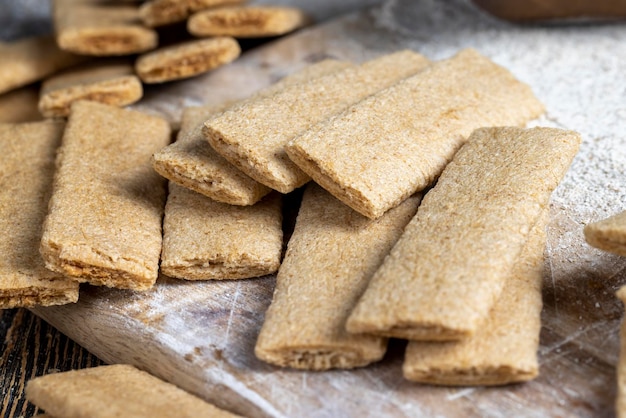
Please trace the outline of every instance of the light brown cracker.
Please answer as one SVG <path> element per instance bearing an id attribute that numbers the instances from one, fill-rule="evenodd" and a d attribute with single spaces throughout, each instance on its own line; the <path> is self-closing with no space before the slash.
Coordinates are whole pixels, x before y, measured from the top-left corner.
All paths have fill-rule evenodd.
<path id="1" fill-rule="evenodd" d="M 139 18 L 139 11 L 137 6 L 111 2 L 103 2 L 96 0 L 54 0 L 54 21 L 58 45 L 62 49 L 79 54 L 101 56 L 127 55 L 147 51 L 156 48 L 158 41 L 157 32 L 142 25 Z"/>
<path id="2" fill-rule="evenodd" d="M 472 49 L 461 52 L 453 58 L 435 63 L 429 68 L 347 109 L 341 114 L 313 128 L 287 145 L 286 151 L 290 158 L 319 184 L 352 208 L 370 218 L 376 218 L 414 193 L 423 189 L 433 182 L 473 130 L 483 126 L 521 125 L 543 113 L 543 107 L 528 86 L 515 79 L 509 72 Z"/>
<path id="3" fill-rule="evenodd" d="M 163 179 L 151 169 L 150 155 L 170 142 L 170 125 L 160 118 L 93 102 L 80 101 L 73 104 L 57 162 L 53 193 L 44 227 L 41 249 L 47 268 L 95 285 L 142 290 L 150 288 L 156 280 L 161 249 L 161 221 L 165 199 Z"/>
<path id="4" fill-rule="evenodd" d="M 239 45 L 235 39 L 228 37 L 217 37 L 208 39 L 190 41 L 166 47 L 140 56 L 135 65 L 136 72 L 144 83 L 158 83 L 191 77 L 209 71 L 232 61 L 240 55 L 241 51 Z"/>
<path id="5" fill-rule="evenodd" d="M 403 370 L 404 377 L 414 381 L 442 385 L 500 385 L 531 380 L 537 376 L 539 372 L 537 355 L 541 325 L 542 293 L 541 294 L 544 267 L 545 229 L 548 219 L 547 210 L 530 232 L 527 241 L 504 286 L 502 293 L 485 321 L 472 336 L 457 342 L 410 342 L 407 347 Z"/>
<path id="6" fill-rule="evenodd" d="M 75 418 L 87 417 L 94 418 L 124 417 L 147 418 L 195 418 L 200 417 L 233 418 L 237 416 L 207 403 L 175 386 L 128 365 L 111 365 L 51 374 L 35 378 L 29 381 L 26 387 L 27 399 L 54 417 Z"/>
<path id="7" fill-rule="evenodd" d="M 153 0 L 144 2 L 140 8 L 140 16 L 145 25 L 152 27 L 161 26 L 183 21 L 196 12 L 205 9 L 227 5 L 244 3 L 247 0 Z"/>
<path id="8" fill-rule="evenodd" d="M 85 59 L 59 49 L 54 38 L 47 37 L 33 37 L 9 43 L 0 43 L 0 55 L 2 59 L 0 63 L 0 94 L 42 79 L 58 71 L 82 62 Z"/>
<path id="9" fill-rule="evenodd" d="M 33 85 L 14 90 L 0 95 L 0 123 L 18 123 L 39 121 L 43 119 L 38 109 L 39 93 L 39 87 Z"/>
<path id="10" fill-rule="evenodd" d="M 78 100 L 89 100 L 120 107 L 128 105 L 140 100 L 143 94 L 142 85 L 138 77 L 134 75 L 133 67 L 130 63 L 122 62 L 98 62 L 79 68 L 73 69 L 48 79 L 43 83 L 38 108 L 45 117 L 65 117 L 69 115 L 71 104 Z"/>
<path id="11" fill-rule="evenodd" d="M 417 210 L 420 197 L 413 197 L 380 219 L 372 221 L 356 213 L 315 184 L 310 184 L 305 192 L 293 235 L 290 240 L 286 255 L 278 273 L 276 288 L 255 348 L 255 354 L 260 359 L 276 365 L 301 369 L 319 370 L 361 367 L 381 359 L 386 351 L 387 341 L 383 338 L 364 335 L 350 335 L 345 330 L 345 321 L 354 305 L 367 286 L 369 280 Z"/>
<path id="12" fill-rule="evenodd" d="M 190 17 L 187 23 L 188 31 L 193 35 L 202 37 L 207 36 L 232 36 L 238 38 L 247 38 L 277 36 L 291 32 L 308 24 L 310 20 L 304 12 L 296 8 L 276 6 L 237 6 L 206 10 L 199 12 Z"/>
<path id="13" fill-rule="evenodd" d="M 42 224 L 45 217 L 52 187 L 55 153 L 61 141 L 64 126 L 63 122 L 38 122 L 25 124 L 0 124 L 0 155 L 2 155 L 2 167 L 0 174 L 0 255 L 0 308 L 28 307 L 36 305 L 56 305 L 76 302 L 78 298 L 78 283 L 46 269 L 38 250 L 42 234 Z"/>
<path id="14" fill-rule="evenodd" d="M 153 166 L 157 172 L 171 181 L 220 202 L 236 205 L 253 205 L 272 190 L 257 182 L 239 170 L 214 151 L 202 134 L 203 122 L 218 115 L 229 106 L 209 106 L 184 109 L 182 127 L 177 141 L 156 153 L 153 157 Z M 265 95 L 270 95 L 285 87 L 347 68 L 350 63 L 332 60 L 326 60 L 307 67 L 258 92 L 249 101 Z"/>
<path id="15" fill-rule="evenodd" d="M 270 96 L 246 102 L 232 108 L 205 124 L 204 134 L 214 149 L 234 165 L 257 181 L 283 193 L 287 193 L 309 181 L 309 177 L 287 157 L 284 147 L 289 141 L 313 126 L 369 95 L 419 71 L 429 64 L 428 60 L 415 52 L 402 51 L 372 60 L 354 68 L 350 68 L 301 84 L 288 87 Z"/>
<path id="16" fill-rule="evenodd" d="M 458 340 L 472 335 L 488 315 L 525 243 L 529 231 L 547 206 L 551 194 L 567 170 L 580 145 L 580 136 L 574 132 L 548 128 L 526 129 L 506 127 L 477 129 L 442 173 L 435 187 L 427 193 L 417 214 L 374 277 L 347 322 L 348 332 L 369 333 L 418 340 Z"/>
<path id="17" fill-rule="evenodd" d="M 584 234 L 587 242 L 591 245 L 600 249 L 614 253 L 622 256 L 626 256 L 626 210 L 606 219 L 587 225 L 584 229 Z"/>

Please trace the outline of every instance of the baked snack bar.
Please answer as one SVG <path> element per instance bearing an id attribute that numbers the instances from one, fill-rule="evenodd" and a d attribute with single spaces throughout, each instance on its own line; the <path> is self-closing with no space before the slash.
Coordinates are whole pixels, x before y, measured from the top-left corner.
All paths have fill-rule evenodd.
<path id="1" fill-rule="evenodd" d="M 135 64 L 135 70 L 144 83 L 160 83 L 180 79 L 188 78 L 211 70 L 231 62 L 240 55 L 241 50 L 236 40 L 230 37 L 217 37 L 208 39 L 189 41 L 159 49 L 143 55 L 138 58 Z"/>
<path id="2" fill-rule="evenodd" d="M 617 254 L 622 256 L 626 256 L 626 210 L 606 219 L 589 224 L 584 229 L 585 240 L 591 245 L 597 248 Z"/>
<path id="3" fill-rule="evenodd" d="M 403 369 L 404 378 L 424 383 L 442 385 L 500 385 L 531 380 L 537 376 L 539 372 L 537 355 L 541 325 L 542 293 L 541 294 L 544 268 L 545 230 L 549 217 L 546 210 L 529 234 L 528 239 L 522 251 L 506 281 L 501 295 L 495 304 L 488 317 L 473 335 L 460 341 L 442 342 L 410 342 L 407 347 Z"/>
<path id="4" fill-rule="evenodd" d="M 72 69 L 47 79 L 42 85 L 41 96 L 38 106 L 41 113 L 46 117 L 68 117 L 72 102 L 79 100 L 89 100 L 120 107 L 128 105 L 140 100 L 143 94 L 143 90 L 141 82 L 134 72 L 133 66 L 128 62 L 120 61 L 100 62 L 90 64 L 80 68 Z"/>
<path id="5" fill-rule="evenodd" d="M 444 170 L 435 187 L 426 194 L 418 212 L 371 281 L 367 289 L 347 321 L 347 331 L 427 341 L 457 340 L 472 336 L 485 320 L 501 292 L 505 282 L 527 239 L 528 233 L 548 204 L 550 196 L 567 170 L 580 145 L 580 135 L 575 132 L 549 128 L 526 129 L 511 127 L 477 129 Z"/>
<path id="6" fill-rule="evenodd" d="M 140 15 L 144 24 L 150 27 L 162 26 L 183 21 L 188 18 L 191 14 L 204 9 L 244 3 L 246 0 L 151 0 L 143 3 L 140 8 Z"/>
<path id="7" fill-rule="evenodd" d="M 100 418 L 110 417 L 161 418 L 177 417 L 184 418 L 210 417 L 221 418 L 233 418 L 238 416 L 224 411 L 177 387 L 130 365 L 110 365 L 50 374 L 34 378 L 27 383 L 26 390 L 27 399 L 54 417 L 75 418 L 83 417 Z"/>
<path id="8" fill-rule="evenodd" d="M 186 109 L 183 114 L 183 128 L 176 141 L 153 155 L 153 167 L 160 174 L 173 182 L 217 201 L 234 205 L 253 205 L 272 190 L 259 183 L 243 173 L 214 151 L 202 134 L 203 122 L 218 115 L 230 106 L 206 106 Z M 256 93 L 249 101 L 264 95 L 270 95 L 284 87 L 335 72 L 348 67 L 350 63 L 332 60 L 325 60 L 307 67 Z"/>
<path id="9" fill-rule="evenodd" d="M 53 191 L 40 249 L 47 268 L 95 285 L 141 290 L 149 289 L 156 281 L 162 241 L 161 224 L 165 195 L 164 180 L 151 168 L 150 155 L 170 142 L 170 126 L 164 119 L 137 112 L 89 101 L 77 101 L 73 105 L 58 157 Z"/>
<path id="10" fill-rule="evenodd" d="M 128 55 L 147 51 L 156 48 L 158 41 L 158 36 L 155 31 L 142 25 L 139 16 L 138 6 L 131 4 L 124 4 L 117 2 L 104 2 L 97 0 L 54 0 L 54 20 L 57 42 L 61 49 L 79 54 L 98 56 Z"/>
<path id="11" fill-rule="evenodd" d="M 370 279 L 415 213 L 420 200 L 418 196 L 412 197 L 380 219 L 372 221 L 356 213 L 315 184 L 309 184 L 306 189 L 297 219 L 294 232 L 289 242 L 286 254 L 277 276 L 276 288 L 255 348 L 255 355 L 262 360 L 276 365 L 301 369 L 320 370 L 361 367 L 381 359 L 386 351 L 387 342 L 385 338 L 367 335 L 351 335 L 345 331 L 345 322 L 351 310 L 366 287 Z"/>
<path id="12" fill-rule="evenodd" d="M 402 51 L 397 53 L 386 55 L 365 63 L 355 68 L 350 68 L 300 84 L 288 87 L 270 96 L 242 103 L 233 107 L 205 124 L 204 133 L 213 149 L 242 171 L 260 183 L 286 194 L 310 180 L 285 154 L 284 146 L 292 139 L 323 120 L 343 110 L 353 103 L 421 70 L 430 63 L 427 59 L 413 51 Z"/>
<path id="13" fill-rule="evenodd" d="M 38 109 L 39 93 L 39 88 L 33 85 L 17 89 L 0 95 L 0 123 L 16 123 L 40 121 L 43 118 Z"/>
<path id="14" fill-rule="evenodd" d="M 293 7 L 275 6 L 260 6 L 235 6 L 204 10 L 197 13 L 190 17 L 187 23 L 188 30 L 192 35 L 201 37 L 212 36 L 232 36 L 236 38 L 248 38 L 278 36 L 291 32 L 306 25 L 310 20 L 302 10 Z"/>
<path id="15" fill-rule="evenodd" d="M 76 302 L 78 298 L 78 283 L 46 269 L 38 251 L 42 233 L 42 224 L 45 217 L 52 188 L 52 178 L 54 171 L 55 152 L 60 143 L 65 124 L 56 120 L 22 124 L 8 124 L 0 123 L 0 153 L 2 157 L 2 169 L 0 175 L 0 255 L 0 308 L 30 307 L 36 305 L 56 305 Z"/>
<path id="16" fill-rule="evenodd" d="M 543 107 L 527 85 L 515 79 L 509 71 L 469 48 L 460 52 L 453 58 L 435 63 L 425 70 L 365 99 L 325 123 L 319 124 L 290 143 L 285 148 L 289 158 L 323 187 L 355 210 L 370 218 L 376 218 L 414 193 L 423 189 L 433 182 L 474 129 L 485 126 L 522 125 L 543 113 Z"/>

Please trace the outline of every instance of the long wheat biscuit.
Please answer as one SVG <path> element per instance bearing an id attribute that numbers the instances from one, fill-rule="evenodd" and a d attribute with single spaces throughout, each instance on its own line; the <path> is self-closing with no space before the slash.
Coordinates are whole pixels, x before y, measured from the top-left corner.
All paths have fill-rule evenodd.
<path id="1" fill-rule="evenodd" d="M 181 132 L 176 142 L 159 151 L 153 157 L 153 166 L 158 173 L 175 183 L 200 193 L 217 201 L 234 205 L 253 205 L 272 190 L 259 183 L 243 173 L 214 151 L 202 134 L 203 122 L 218 115 L 229 106 L 224 106 L 208 106 L 184 109 Z M 335 72 L 348 67 L 350 63 L 332 60 L 325 60 L 307 67 L 256 93 L 250 100 L 254 100 L 262 95 L 270 95 L 284 87 Z"/>
<path id="2" fill-rule="evenodd" d="M 541 114 L 543 107 L 528 86 L 515 79 L 509 72 L 473 50 L 464 50 L 453 58 L 436 63 L 426 70 L 364 100 L 327 122 L 318 125 L 286 146 L 286 152 L 293 161 L 319 184 L 345 203 L 365 216 L 376 218 L 407 197 L 431 184 L 473 130 L 483 126 L 522 125 Z"/>
<path id="3" fill-rule="evenodd" d="M 356 213 L 315 184 L 310 184 L 305 192 L 296 223 L 295 230 L 289 242 L 287 253 L 278 273 L 276 288 L 255 348 L 255 355 L 262 360 L 276 365 L 301 369 L 320 370 L 361 367 L 381 359 L 386 351 L 387 339 L 366 335 L 350 335 L 345 330 L 345 322 L 352 308 L 366 287 L 369 280 L 417 210 L 420 198 L 414 196 L 379 220 L 372 221 Z"/>
<path id="4" fill-rule="evenodd" d="M 40 80 L 58 71 L 72 66 L 84 61 L 85 58 L 60 50 L 53 37 L 32 37 L 9 43 L 0 43 L 0 55 L 3 59 L 0 63 L 0 94 Z"/>
<path id="5" fill-rule="evenodd" d="M 33 122 L 42 120 L 43 118 L 38 109 L 39 93 L 39 87 L 34 85 L 17 89 L 0 95 L 0 123 L 14 123 Z"/>
<path id="6" fill-rule="evenodd" d="M 54 0 L 54 22 L 58 46 L 62 49 L 79 54 L 98 56 L 105 56 L 126 55 L 144 52 L 156 48 L 158 41 L 157 33 L 153 30 L 143 26 L 139 18 L 139 8 L 134 5 L 111 2 L 103 2 L 96 0 Z"/>
<path id="7" fill-rule="evenodd" d="M 142 83 L 134 73 L 133 67 L 130 63 L 122 62 L 99 63 L 99 62 L 81 68 L 73 69 L 47 79 L 42 86 L 41 96 L 38 106 L 41 113 L 46 117 L 65 117 L 69 115 L 71 104 L 78 100 L 89 100 L 120 107 L 128 105 L 140 100 L 143 94 Z"/>
<path id="8" fill-rule="evenodd" d="M 477 129 L 444 170 L 434 188 L 426 194 L 418 212 L 372 280 L 347 322 L 347 330 L 354 333 L 368 333 L 417 340 L 456 340 L 471 336 L 485 319 L 499 296 L 505 281 L 527 240 L 528 233 L 546 207 L 551 194 L 567 170 L 580 145 L 580 135 L 574 132 L 548 128 L 525 129 L 510 127 Z"/>
<path id="9" fill-rule="evenodd" d="M 190 41 L 167 47 L 145 54 L 139 57 L 135 65 L 136 72 L 144 83 L 158 83 L 191 77 L 211 70 L 231 62 L 240 55 L 241 50 L 236 40 L 230 37 L 217 37 L 208 39 Z"/>
<path id="10" fill-rule="evenodd" d="M 616 416 L 619 418 L 626 418 L 626 320 L 622 319 L 620 330 L 620 351 L 619 362 L 617 366 L 617 387 L 616 410 Z M 623 286 L 618 290 L 617 295 L 620 300 L 626 305 L 626 286 Z"/>
<path id="11" fill-rule="evenodd" d="M 0 175 L 0 255 L 0 308 L 27 307 L 37 305 L 56 305 L 76 302 L 78 298 L 78 283 L 46 269 L 38 251 L 42 233 L 42 224 L 46 215 L 48 201 L 51 193 L 56 149 L 60 145 L 64 124 L 60 122 L 37 122 L 24 124 L 8 124 L 0 123 L 0 153 L 2 157 L 2 169 Z"/>
<path id="12" fill-rule="evenodd" d="M 110 365 L 50 374 L 32 379 L 27 383 L 26 390 L 27 399 L 54 417 L 75 418 L 85 417 L 98 418 L 112 417 L 163 418 L 170 417 L 193 418 L 202 417 L 233 418 L 238 416 L 220 409 L 173 385 L 157 378 L 130 365 Z"/>
<path id="13" fill-rule="evenodd" d="M 542 296 L 541 292 L 544 268 L 545 230 L 549 217 L 546 210 L 529 234 L 528 239 L 505 284 L 502 293 L 486 320 L 472 336 L 457 342 L 410 342 L 407 347 L 403 370 L 404 377 L 410 380 L 426 383 L 444 385 L 500 385 L 531 380 L 537 376 L 539 372 L 537 355 L 541 322 Z"/>
<path id="14" fill-rule="evenodd" d="M 291 161 L 285 153 L 284 146 L 291 140 L 316 124 L 337 113 L 367 96 L 425 68 L 430 63 L 427 59 L 413 51 L 402 51 L 397 53 L 386 55 L 365 63 L 355 68 L 351 68 L 284 89 L 270 96 L 246 102 L 232 108 L 205 124 L 204 133 L 212 147 L 235 166 L 257 181 L 283 193 L 288 193 L 311 179 Z"/>
<path id="15" fill-rule="evenodd" d="M 190 17 L 187 23 L 188 31 L 193 35 L 202 37 L 207 36 L 232 36 L 238 38 L 247 38 L 277 36 L 291 32 L 308 24 L 310 20 L 303 11 L 292 7 L 270 6 L 235 6 L 207 10 L 199 12 Z"/>
<path id="16" fill-rule="evenodd" d="M 622 256 L 626 256 L 626 210 L 606 219 L 587 225 L 584 229 L 585 240 L 591 245 L 597 248 L 617 254 Z"/>
<path id="17" fill-rule="evenodd" d="M 162 241 L 161 223 L 165 198 L 164 180 L 151 169 L 150 158 L 153 153 L 167 144 L 170 139 L 169 123 L 159 118 L 94 102 L 80 101 L 74 103 L 59 153 L 53 191 L 45 224 L 40 250 L 47 268 L 95 285 L 142 290 L 150 288 L 156 280 Z"/>
<path id="18" fill-rule="evenodd" d="M 198 11 L 210 8 L 243 3 L 247 0 L 152 0 L 143 3 L 140 9 L 140 16 L 145 25 L 152 27 L 162 26 L 186 20 L 189 16 Z"/>

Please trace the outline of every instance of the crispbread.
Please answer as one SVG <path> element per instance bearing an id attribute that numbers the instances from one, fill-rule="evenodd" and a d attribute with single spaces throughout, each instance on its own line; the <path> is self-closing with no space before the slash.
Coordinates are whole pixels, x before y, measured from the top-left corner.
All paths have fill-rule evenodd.
<path id="1" fill-rule="evenodd" d="M 33 37 L 9 43 L 0 43 L 0 55 L 2 59 L 0 66 L 0 94 L 42 79 L 58 71 L 72 66 L 84 61 L 83 57 L 77 56 L 59 49 L 53 37 Z"/>
<path id="2" fill-rule="evenodd" d="M 616 410 L 616 416 L 619 418 L 626 418 L 626 321 L 623 317 L 620 329 L 620 351 L 619 362 L 617 366 L 617 387 Z M 620 300 L 626 305 L 626 286 L 623 286 L 618 290 L 617 295 Z"/>
<path id="3" fill-rule="evenodd" d="M 158 83 L 191 77 L 209 71 L 232 61 L 240 55 L 241 50 L 236 40 L 230 37 L 217 37 L 208 39 L 189 41 L 163 48 L 143 55 L 138 58 L 135 65 L 136 72 L 144 83 Z"/>
<path id="4" fill-rule="evenodd" d="M 85 417 L 96 418 L 124 417 L 147 418 L 194 418 L 201 417 L 232 418 L 237 416 L 213 406 L 173 385 L 157 378 L 130 365 L 111 365 L 51 374 L 34 378 L 27 383 L 26 390 L 27 399 L 54 417 L 75 418 Z"/>
<path id="5" fill-rule="evenodd" d="M 65 117 L 69 115 L 71 104 L 78 100 L 89 100 L 121 107 L 138 101 L 143 96 L 143 90 L 141 82 L 134 74 L 133 66 L 127 62 L 114 61 L 116 62 L 99 62 L 90 64 L 80 68 L 72 69 L 48 79 L 43 83 L 38 108 L 45 117 Z"/>
<path id="6" fill-rule="evenodd" d="M 177 141 L 156 153 L 153 157 L 153 166 L 157 172 L 175 183 L 200 193 L 217 201 L 234 205 L 253 205 L 272 190 L 257 182 L 243 173 L 214 151 L 202 134 L 203 122 L 219 114 L 229 106 L 223 106 L 208 106 L 184 109 L 182 127 Z M 307 67 L 256 93 L 249 101 L 264 95 L 270 95 L 284 87 L 335 72 L 348 67 L 350 63 L 332 60 L 325 60 Z"/>
<path id="7" fill-rule="evenodd" d="M 157 33 L 153 30 L 145 27 L 140 23 L 138 6 L 130 4 L 122 4 L 118 2 L 102 2 L 98 0 L 54 0 L 54 21 L 58 45 L 62 49 L 79 54 L 101 56 L 126 55 L 143 52 L 153 49 L 157 46 L 158 38 Z"/>
<path id="8" fill-rule="evenodd" d="M 17 89 L 0 95 L 0 123 L 15 123 L 39 121 L 43 119 L 38 109 L 39 91 L 39 87 L 34 85 Z"/>
<path id="9" fill-rule="evenodd" d="M 152 286 L 157 279 L 159 257 L 161 250 L 161 221 L 165 199 L 164 183 L 162 178 L 151 169 L 150 155 L 170 142 L 170 125 L 160 118 L 93 102 L 77 101 L 73 105 L 58 157 L 53 192 L 44 228 L 41 249 L 47 268 L 95 285 L 143 290 Z"/>
<path id="10" fill-rule="evenodd" d="M 410 380 L 426 383 L 444 385 L 499 385 L 530 380 L 536 377 L 539 371 L 537 355 L 541 322 L 542 297 L 541 292 L 544 267 L 545 229 L 548 219 L 548 214 L 546 210 L 529 234 L 528 239 L 505 284 L 501 295 L 486 320 L 472 336 L 457 342 L 410 342 L 407 347 L 403 370 L 404 377 Z"/>
<path id="11" fill-rule="evenodd" d="M 205 124 L 204 134 L 214 149 L 234 165 L 257 181 L 283 193 L 287 193 L 306 183 L 310 179 L 285 154 L 284 147 L 290 140 L 316 124 L 369 95 L 423 69 L 430 61 L 413 51 L 402 51 L 397 53 L 386 55 L 365 63 L 355 68 L 350 68 L 300 84 L 288 87 L 270 96 L 246 102 L 232 108 Z"/>
<path id="12" fill-rule="evenodd" d="M 365 216 L 376 218 L 415 192 L 423 189 L 433 182 L 473 130 L 483 126 L 522 125 L 543 113 L 543 106 L 535 97 L 529 87 L 514 78 L 509 72 L 473 50 L 468 49 L 447 60 L 438 62 L 421 72 L 346 109 L 342 114 L 312 128 L 286 146 L 286 152 L 293 161 L 319 184 L 345 203 Z"/>
<path id="13" fill-rule="evenodd" d="M 238 38 L 247 38 L 277 36 L 291 32 L 306 25 L 310 20 L 302 10 L 292 7 L 270 6 L 232 6 L 206 10 L 197 13 L 190 17 L 187 23 L 188 31 L 193 35 L 202 37 L 207 36 L 232 36 Z"/>
<path id="14" fill-rule="evenodd" d="M 58 122 L 39 122 L 24 124 L 0 124 L 0 155 L 2 155 L 2 169 L 0 175 L 0 255 L 0 308 L 27 307 L 37 305 L 56 305 L 76 302 L 78 298 L 78 283 L 46 269 L 38 251 L 42 233 L 42 224 L 45 217 L 52 186 L 55 152 L 61 141 L 64 123 Z"/>
<path id="15" fill-rule="evenodd" d="M 551 193 L 567 170 L 580 145 L 580 135 L 574 132 L 548 128 L 527 129 L 505 127 L 477 129 L 443 172 L 436 185 L 425 197 L 417 214 L 372 280 L 347 322 L 347 330 L 354 333 L 367 333 L 418 340 L 456 340 L 471 336 L 485 319 L 499 296 L 505 281 L 526 242 L 528 233 L 548 203 Z"/>
<path id="16" fill-rule="evenodd" d="M 161 26 L 183 21 L 188 18 L 191 14 L 200 10 L 227 5 L 244 3 L 246 0 L 151 0 L 143 3 L 140 8 L 140 16 L 145 25 L 152 27 Z"/>
<path id="17" fill-rule="evenodd" d="M 614 253 L 622 256 L 626 256 L 626 210 L 606 219 L 587 225 L 584 229 L 584 234 L 587 242 L 591 245 L 600 249 Z"/>
<path id="18" fill-rule="evenodd" d="M 350 335 L 345 330 L 345 321 L 352 308 L 366 287 L 369 280 L 417 210 L 419 197 L 411 198 L 379 220 L 372 221 L 356 213 L 315 184 L 309 184 L 305 192 L 293 235 L 290 240 L 286 255 L 277 277 L 277 284 L 272 303 L 267 312 L 255 349 L 256 357 L 273 364 L 301 369 L 324 370 L 334 368 L 349 368 L 360 367 L 381 359 L 385 352 L 387 344 L 386 339 L 365 335 Z"/>

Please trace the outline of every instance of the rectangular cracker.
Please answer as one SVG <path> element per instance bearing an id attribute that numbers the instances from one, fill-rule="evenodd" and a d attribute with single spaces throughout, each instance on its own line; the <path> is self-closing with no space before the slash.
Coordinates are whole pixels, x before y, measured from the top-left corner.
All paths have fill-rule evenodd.
<path id="1" fill-rule="evenodd" d="M 79 100 L 89 100 L 120 107 L 128 105 L 140 100 L 143 94 L 143 90 L 141 82 L 135 74 L 131 63 L 124 61 L 108 61 L 94 63 L 59 74 L 48 79 L 42 84 L 41 95 L 38 106 L 41 113 L 46 117 L 68 117 L 72 102 Z"/>
<path id="2" fill-rule="evenodd" d="M 54 22 L 58 44 L 61 49 L 83 55 L 104 56 L 126 55 L 143 52 L 153 49 L 157 46 L 158 40 L 157 33 L 153 30 L 145 27 L 140 23 L 138 6 L 130 4 L 124 4 L 116 2 L 104 2 L 97 0 L 54 0 Z"/>
<path id="3" fill-rule="evenodd" d="M 619 418 L 626 418 L 626 321 L 623 317 L 621 324 L 620 331 L 620 351 L 619 362 L 617 366 L 617 386 L 616 409 L 616 416 Z M 623 286 L 618 290 L 617 295 L 620 300 L 626 305 L 626 286 Z"/>
<path id="4" fill-rule="evenodd" d="M 289 144 L 285 149 L 289 157 L 319 184 L 355 210 L 368 217 L 375 218 L 414 193 L 423 189 L 433 182 L 473 130 L 485 126 L 522 125 L 543 113 L 543 107 L 527 85 L 515 79 L 511 73 L 472 49 L 462 51 L 453 58 L 435 63 L 430 68 L 366 99 L 325 123 L 319 124 Z"/>
<path id="5" fill-rule="evenodd" d="M 589 224 L 584 229 L 584 233 L 587 243 L 597 248 L 617 254 L 622 256 L 626 256 L 626 210 L 606 219 Z"/>
<path id="6" fill-rule="evenodd" d="M 427 341 L 456 340 L 472 336 L 487 317 L 526 241 L 528 233 L 548 204 L 550 196 L 567 170 L 580 145 L 580 135 L 574 132 L 548 128 L 523 129 L 512 127 L 482 128 L 473 132 L 468 141 L 456 154 L 441 175 L 435 187 L 427 193 L 417 214 L 372 280 L 347 322 L 347 331 Z"/>
<path id="7" fill-rule="evenodd" d="M 260 359 L 276 365 L 301 369 L 320 370 L 361 367 L 381 359 L 386 351 L 387 339 L 374 336 L 348 334 L 345 329 L 345 322 L 351 310 L 366 287 L 370 279 L 417 210 L 420 198 L 416 195 L 376 221 L 372 221 L 356 213 L 315 184 L 310 184 L 306 189 L 297 219 L 294 233 L 289 242 L 287 253 L 278 273 L 276 288 L 255 348 L 255 354 Z"/>
<path id="8" fill-rule="evenodd" d="M 539 372 L 537 355 L 541 325 L 542 293 L 541 294 L 544 267 L 545 229 L 549 218 L 547 209 L 542 215 L 529 234 L 528 239 L 505 284 L 502 293 L 487 318 L 474 335 L 457 342 L 410 342 L 407 347 L 403 369 L 404 378 L 424 383 L 442 385 L 500 385 L 531 380 L 535 378 Z"/>
<path id="9" fill-rule="evenodd" d="M 14 42 L 0 44 L 0 55 L 3 59 L 0 63 L 0 94 L 40 80 L 56 72 L 82 62 L 85 59 L 62 50 L 56 45 L 54 38 L 45 36 L 28 38 Z"/>
<path id="10" fill-rule="evenodd" d="M 289 141 L 311 127 L 369 95 L 421 70 L 430 63 L 427 59 L 413 51 L 402 51 L 369 61 L 355 68 L 351 68 L 284 89 L 271 96 L 243 103 L 230 109 L 220 116 L 205 123 L 204 133 L 212 147 L 225 158 L 242 171 L 257 181 L 283 193 L 288 193 L 311 179 L 285 155 L 284 147 Z"/>
<path id="11" fill-rule="evenodd" d="M 39 94 L 39 90 L 38 86 L 33 85 L 14 90 L 0 95 L 0 123 L 18 123 L 39 121 L 43 119 L 38 109 Z"/>
<path id="12" fill-rule="evenodd" d="M 165 200 L 164 180 L 151 169 L 150 156 L 170 141 L 170 125 L 160 118 L 93 102 L 80 101 L 73 104 L 57 162 L 53 193 L 44 227 L 41 249 L 47 268 L 95 285 L 142 290 L 150 288 L 156 280 L 161 249 L 161 222 Z"/>
<path id="13" fill-rule="evenodd" d="M 140 56 L 135 63 L 135 70 L 144 83 L 158 83 L 187 78 L 206 72 L 231 62 L 237 58 L 241 52 L 239 45 L 235 39 L 230 37 L 215 37 L 208 39 L 196 40 L 184 42 L 159 49 Z"/>
<path id="14" fill-rule="evenodd" d="M 155 153 L 153 157 L 153 167 L 160 174 L 173 182 L 217 201 L 234 205 L 253 205 L 272 190 L 257 182 L 239 170 L 214 151 L 202 134 L 203 122 L 218 115 L 230 106 L 223 106 L 208 106 L 186 109 L 183 115 L 182 129 L 176 142 Z M 248 100 L 256 100 L 255 98 L 272 94 L 287 86 L 326 75 L 351 66 L 348 62 L 325 60 L 303 69 L 258 92 Z"/>
<path id="15" fill-rule="evenodd" d="M 78 301 L 78 283 L 46 269 L 38 251 L 42 233 L 42 226 L 47 210 L 47 205 L 51 193 L 56 149 L 60 144 L 65 123 L 48 121 L 23 124 L 8 124 L 0 123 L 0 155 L 2 155 L 2 169 L 0 175 L 0 253 L 0 308 L 28 307 L 38 305 L 59 305 Z"/>
<path id="16" fill-rule="evenodd" d="M 200 10 L 234 4 L 241 4 L 247 0 L 152 0 L 144 2 L 140 8 L 140 15 L 143 22 L 146 26 L 153 27 L 161 26 L 184 21 L 192 14 Z"/>
<path id="17" fill-rule="evenodd" d="M 27 383 L 26 396 L 28 400 L 54 417 L 89 417 L 93 418 L 118 417 L 156 418 L 177 416 L 183 418 L 211 417 L 220 418 L 233 418 L 237 416 L 214 406 L 191 394 L 171 384 L 129 365 L 110 365 L 50 374 L 34 378 Z"/>
<path id="18" fill-rule="evenodd" d="M 308 24 L 311 20 L 302 10 L 292 7 L 258 5 L 260 6 L 233 6 L 201 11 L 190 17 L 187 23 L 187 29 L 192 35 L 201 37 L 212 36 L 232 36 L 238 38 L 248 38 L 278 36 L 291 32 Z"/>

